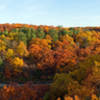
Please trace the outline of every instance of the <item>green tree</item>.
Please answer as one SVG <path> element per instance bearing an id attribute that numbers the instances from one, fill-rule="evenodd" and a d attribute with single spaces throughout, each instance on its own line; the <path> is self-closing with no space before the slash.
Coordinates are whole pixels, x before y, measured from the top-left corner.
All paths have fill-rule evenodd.
<path id="1" fill-rule="evenodd" d="M 36 31 L 36 33 L 37 37 L 43 39 L 45 37 L 45 33 L 43 28 L 39 27 L 38 28 Z"/>
<path id="2" fill-rule="evenodd" d="M 55 29 L 50 29 L 48 33 L 53 39 L 53 41 L 59 40 L 58 39 L 58 31 Z"/>
<path id="3" fill-rule="evenodd" d="M 27 40 L 26 33 L 25 35 L 22 31 L 21 33 L 19 33 L 17 38 L 18 42 L 23 41 L 25 45 L 26 43 L 27 45 Z"/>
<path id="4" fill-rule="evenodd" d="M 58 31 L 59 36 L 62 35 L 63 36 L 67 34 L 68 34 L 67 30 L 66 30 L 62 28 L 61 27 Z"/>
<path id="5" fill-rule="evenodd" d="M 27 35 L 26 33 L 27 39 L 28 44 L 32 39 L 32 38 L 36 38 L 36 33 L 35 29 L 31 28 L 30 27 L 27 31 Z"/>
<path id="6" fill-rule="evenodd" d="M 8 30 L 7 29 L 2 33 L 6 36 L 8 36 Z"/>

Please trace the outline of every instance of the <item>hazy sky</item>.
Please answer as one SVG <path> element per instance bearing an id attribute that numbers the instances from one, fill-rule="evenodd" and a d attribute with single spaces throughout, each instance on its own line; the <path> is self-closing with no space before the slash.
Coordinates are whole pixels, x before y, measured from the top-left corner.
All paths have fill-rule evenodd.
<path id="1" fill-rule="evenodd" d="M 100 26 L 100 0 L 0 0 L 0 23 L 23 23 L 32 24 L 41 25 L 39 24 L 46 25 L 56 25 L 71 26 Z"/>

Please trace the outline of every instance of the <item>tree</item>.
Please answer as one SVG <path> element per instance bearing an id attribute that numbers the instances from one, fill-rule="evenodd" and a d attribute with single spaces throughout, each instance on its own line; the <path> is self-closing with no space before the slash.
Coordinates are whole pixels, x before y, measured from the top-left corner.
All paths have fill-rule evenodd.
<path id="1" fill-rule="evenodd" d="M 7 36 L 8 34 L 8 30 L 7 29 L 2 33 Z"/>
<path id="2" fill-rule="evenodd" d="M 28 51 L 26 46 L 21 40 L 19 44 L 16 48 L 16 55 L 20 56 L 21 57 L 29 56 L 28 55 Z"/>
<path id="3" fill-rule="evenodd" d="M 6 58 L 9 58 L 14 56 L 14 52 L 13 49 L 8 49 L 6 53 Z"/>
<path id="4" fill-rule="evenodd" d="M 1 57 L 0 58 L 0 67 L 2 67 L 3 63 L 3 61 Z"/>
<path id="5" fill-rule="evenodd" d="M 58 40 L 58 33 L 56 29 L 49 29 L 48 34 L 53 38 L 53 42 L 54 41 Z"/>
<path id="6" fill-rule="evenodd" d="M 26 43 L 27 45 L 27 40 L 26 33 L 25 35 L 22 31 L 21 33 L 18 33 L 18 37 L 17 38 L 18 42 L 23 41 L 25 45 Z"/>
<path id="7" fill-rule="evenodd" d="M 52 50 L 50 48 L 52 47 L 50 45 L 51 41 L 47 39 L 43 39 L 35 38 L 37 39 L 33 39 L 30 43 L 29 50 L 31 60 L 35 62 L 33 63 L 36 63 L 38 68 L 41 69 L 50 68 L 54 67 L 54 60 L 55 62 L 54 58 L 54 54 Z"/>
<path id="8" fill-rule="evenodd" d="M 11 60 L 11 65 L 16 68 L 22 68 L 24 64 L 24 63 L 23 59 L 19 58 L 20 57 L 16 57 Z"/>
<path id="9" fill-rule="evenodd" d="M 56 74 L 54 78 L 54 82 L 52 84 L 50 88 L 50 92 L 51 96 L 50 94 L 52 100 L 56 100 L 57 97 L 64 97 L 66 94 L 72 96 L 79 93 L 80 91 L 80 86 L 78 82 L 73 80 L 70 76 L 69 74 L 62 73 L 60 74 Z"/>
<path id="10" fill-rule="evenodd" d="M 74 66 L 77 62 L 77 58 L 76 51 L 77 47 L 73 41 L 70 41 L 70 39 L 66 40 L 61 41 L 63 42 L 59 41 L 56 41 L 55 45 L 54 49 L 55 47 L 55 56 L 56 66 L 59 71 L 67 71 L 65 72 L 70 71 L 68 70 L 74 67 L 70 67 L 74 64 Z"/>
<path id="11" fill-rule="evenodd" d="M 59 38 L 62 36 L 64 36 L 69 33 L 68 32 L 66 29 L 62 28 L 61 28 L 58 30 Z"/>
<path id="12" fill-rule="evenodd" d="M 45 33 L 43 28 L 39 27 L 38 28 L 36 32 L 38 34 L 36 34 L 38 38 L 43 39 L 45 37 Z"/>

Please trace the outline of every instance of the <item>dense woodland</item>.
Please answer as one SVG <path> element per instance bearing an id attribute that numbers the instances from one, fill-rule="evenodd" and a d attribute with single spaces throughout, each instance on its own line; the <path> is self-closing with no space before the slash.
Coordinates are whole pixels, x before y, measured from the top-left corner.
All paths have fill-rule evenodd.
<path id="1" fill-rule="evenodd" d="M 60 26 L 56 27 L 52 26 L 45 26 L 39 25 L 41 26 L 22 24 L 0 24 L 0 83 L 7 83 L 15 82 L 9 86 L 4 86 L 4 87 L 0 89 L 0 100 L 65 100 L 100 100 L 99 98 L 100 94 L 100 27 L 85 27 L 67 28 Z M 41 84 L 45 83 L 46 84 L 42 86 L 40 85 L 35 86 L 31 83 L 37 83 Z M 18 83 L 23 83 L 24 85 L 22 86 L 18 85 Z M 27 82 L 32 82 L 30 83 L 25 83 Z"/>

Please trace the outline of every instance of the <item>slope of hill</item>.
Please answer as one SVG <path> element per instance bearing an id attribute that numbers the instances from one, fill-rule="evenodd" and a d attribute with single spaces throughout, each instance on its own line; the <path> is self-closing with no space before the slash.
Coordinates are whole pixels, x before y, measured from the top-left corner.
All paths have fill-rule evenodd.
<path id="1" fill-rule="evenodd" d="M 29 81 L 42 83 L 43 82 L 52 82 L 52 83 L 49 88 L 48 93 L 44 96 L 45 100 L 56 100 L 58 96 L 59 97 L 63 98 L 67 93 L 67 96 L 74 97 L 76 94 L 81 100 L 85 100 L 86 98 L 91 99 L 91 96 L 95 96 L 95 97 L 100 95 L 100 27 L 75 27 L 67 28 L 59 26 L 57 27 L 51 26 L 47 26 L 39 25 L 41 26 L 22 24 L 0 24 L 0 82 L 7 83 L 11 82 L 24 83 Z M 4 91 L 8 92 L 7 88 L 10 91 L 11 87 L 6 87 L 6 90 L 4 87 L 3 91 L 0 91 L 0 94 L 4 93 Z M 9 96 L 12 93 L 12 92 L 9 92 Z M 36 100 L 34 99 L 27 99 L 30 100 Z M 19 88 L 18 92 L 20 90 L 20 86 Z M 24 91 L 24 88 L 21 89 Z M 33 90 L 28 90 L 31 91 Z M 16 94 L 17 96 L 17 91 Z M 4 99 L 7 100 L 9 99 Z"/>

